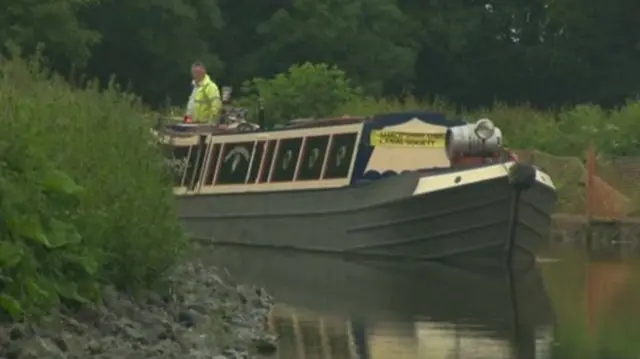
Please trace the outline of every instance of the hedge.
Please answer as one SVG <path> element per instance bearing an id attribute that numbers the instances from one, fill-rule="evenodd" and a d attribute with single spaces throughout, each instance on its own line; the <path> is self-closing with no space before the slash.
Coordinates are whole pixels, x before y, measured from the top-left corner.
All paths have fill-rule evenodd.
<path id="1" fill-rule="evenodd" d="M 160 281 L 181 255 L 185 243 L 173 206 L 170 180 L 159 150 L 153 143 L 144 111 L 135 97 L 123 93 L 113 86 L 101 91 L 97 83 L 79 89 L 41 68 L 37 60 L 29 61 L 0 59 L 0 306 L 14 316 L 44 312 L 62 298 L 83 302 L 97 299 L 101 283 L 110 283 L 127 290 L 152 287 Z"/>

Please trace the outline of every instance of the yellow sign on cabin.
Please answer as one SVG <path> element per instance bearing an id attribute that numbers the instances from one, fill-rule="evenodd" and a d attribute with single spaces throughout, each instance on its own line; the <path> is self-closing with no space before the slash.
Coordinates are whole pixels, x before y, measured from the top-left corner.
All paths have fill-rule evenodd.
<path id="1" fill-rule="evenodd" d="M 371 132 L 370 139 L 370 146 L 402 147 L 433 148 L 445 147 L 445 133 L 419 133 L 397 132 L 389 131 L 375 130 Z"/>

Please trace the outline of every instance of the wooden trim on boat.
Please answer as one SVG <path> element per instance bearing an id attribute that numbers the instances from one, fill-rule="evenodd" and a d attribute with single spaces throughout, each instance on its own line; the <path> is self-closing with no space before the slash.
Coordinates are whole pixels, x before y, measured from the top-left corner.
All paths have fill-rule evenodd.
<path id="1" fill-rule="evenodd" d="M 361 140 L 363 131 L 359 131 L 356 136 L 355 148 L 354 149 L 349 167 L 349 181 L 352 181 L 351 180 L 355 166 L 356 160 L 358 156 L 359 145 L 360 145 Z"/>
<path id="2" fill-rule="evenodd" d="M 168 134 L 162 134 L 155 132 L 157 137 L 163 139 L 159 142 L 166 144 L 178 147 L 193 146 L 198 144 L 200 137 L 205 135 L 200 135 L 184 136 L 185 137 L 179 136 L 172 136 Z M 205 136 L 208 137 L 210 136 Z"/>
<path id="3" fill-rule="evenodd" d="M 302 140 L 300 147 L 300 152 L 299 150 L 298 156 L 295 167 L 293 181 L 295 182 L 298 178 L 301 164 L 302 160 L 305 155 L 306 150 L 305 148 L 308 136 L 304 136 Z"/>
<path id="4" fill-rule="evenodd" d="M 489 180 L 508 176 L 508 171 L 516 162 L 507 162 L 509 163 L 498 164 L 490 166 L 463 170 L 444 174 L 434 175 L 426 175 L 420 178 L 413 194 L 415 196 L 451 188 Z M 536 170 L 536 181 L 550 188 L 555 190 L 553 183 L 548 175 L 540 170 Z"/>
<path id="5" fill-rule="evenodd" d="M 247 172 L 245 178 L 245 184 L 248 184 L 250 177 L 251 173 L 251 169 L 253 165 L 254 161 L 255 154 L 259 145 L 260 141 L 255 141 L 253 144 L 249 164 L 248 162 L 248 167 Z"/>
<path id="6" fill-rule="evenodd" d="M 333 134 L 329 136 L 327 147 L 323 161 L 320 177 L 320 180 L 323 180 L 325 177 L 328 161 L 331 147 L 332 147 L 334 138 Z M 358 154 L 354 154 L 354 159 L 357 155 Z"/>
<path id="7" fill-rule="evenodd" d="M 260 166 L 256 177 L 255 183 L 257 184 L 262 182 L 261 179 L 264 173 L 265 167 L 265 162 L 270 146 L 274 145 L 274 141 L 266 140 L 265 139 L 264 144 L 265 142 L 263 152 L 261 158 Z"/>
<path id="8" fill-rule="evenodd" d="M 318 128 L 306 128 L 284 131 L 234 134 L 233 136 L 222 136 L 210 135 L 206 137 L 205 159 L 201 162 L 204 167 L 200 171 L 200 175 L 194 183 L 193 190 L 187 190 L 186 181 L 187 168 L 183 174 L 182 185 L 186 190 L 175 189 L 173 193 L 181 195 L 225 193 L 263 192 L 274 191 L 316 189 L 346 186 L 350 183 L 359 149 L 359 145 L 362 137 L 362 123 L 330 126 Z M 252 142 L 253 145 L 244 182 L 236 184 L 217 184 L 220 173 L 226 146 Z M 326 174 L 332 149 L 335 144 L 335 136 L 354 134 L 355 136 L 347 176 L 340 178 L 326 178 Z M 300 180 L 299 178 L 308 138 L 324 136 L 328 138 L 318 179 L 308 180 Z M 292 180 L 272 182 L 282 141 L 291 139 L 302 139 L 298 150 Z M 255 182 L 250 180 L 251 176 L 251 170 L 256 160 L 260 160 L 260 165 Z M 188 164 L 194 160 L 193 155 L 197 149 L 198 141 L 194 145 L 190 146 L 187 158 Z M 263 152 L 260 159 L 255 158 L 260 142 L 264 142 Z M 213 160 L 213 156 L 217 156 L 214 169 L 210 168 Z M 213 174 L 213 179 L 212 183 L 207 183 L 207 178 Z M 266 182 L 260 181 L 267 174 Z M 196 140 L 200 141 L 199 136 L 192 136 Z"/>
<path id="9" fill-rule="evenodd" d="M 348 185 L 351 182 L 346 178 L 339 179 L 335 179 L 308 181 L 285 182 L 269 183 L 265 182 L 256 184 L 234 185 L 202 186 L 197 193 L 188 193 L 191 194 L 215 194 L 234 193 L 257 192 L 277 191 L 296 190 L 331 188 L 339 187 Z"/>
<path id="10" fill-rule="evenodd" d="M 194 169 L 188 184 L 187 188 L 196 191 L 201 184 L 201 177 L 204 164 L 206 157 L 205 157 L 208 146 L 206 138 L 200 137 L 197 146 L 191 146 L 191 150 L 196 150 L 195 164 L 199 166 Z"/>
<path id="11" fill-rule="evenodd" d="M 273 153 L 273 157 L 271 161 L 268 174 L 266 183 L 271 183 L 273 177 L 273 173 L 275 169 L 278 157 L 278 152 L 280 148 L 281 144 L 281 138 L 276 141 L 275 147 Z"/>
<path id="12" fill-rule="evenodd" d="M 180 186 L 185 188 L 187 187 L 185 183 L 186 181 L 187 173 L 188 175 L 189 164 L 191 160 L 192 154 L 195 146 L 189 146 L 189 149 L 187 153 L 187 159 L 185 168 L 183 173 L 181 177 Z"/>
<path id="13" fill-rule="evenodd" d="M 188 194 L 186 187 L 174 187 L 173 190 L 174 195 L 184 195 Z"/>
<path id="14" fill-rule="evenodd" d="M 210 171 L 211 160 L 214 155 L 216 156 L 220 154 L 213 154 L 214 148 L 215 148 L 215 144 L 211 142 L 209 142 L 207 148 L 207 150 L 205 154 L 205 160 L 203 163 L 203 168 L 201 172 L 201 175 L 198 181 L 198 186 L 197 191 L 202 186 L 207 178 Z"/>
<path id="15" fill-rule="evenodd" d="M 214 170 L 213 178 L 211 184 L 212 185 L 203 185 L 199 190 L 200 192 L 203 188 L 207 188 L 211 186 L 215 186 L 216 183 L 219 176 L 220 170 L 221 165 L 225 148 L 225 143 L 221 143 L 218 157 L 216 162 L 216 166 Z"/>
<path id="16" fill-rule="evenodd" d="M 361 132 L 363 125 L 362 123 L 350 124 L 340 124 L 338 123 L 334 125 L 314 128 L 294 128 L 280 131 L 252 132 L 224 135 L 226 136 L 214 135 L 209 135 L 210 140 L 219 143 L 227 143 L 248 142 L 264 140 L 299 138 L 310 136 L 340 134 L 357 132 Z"/>

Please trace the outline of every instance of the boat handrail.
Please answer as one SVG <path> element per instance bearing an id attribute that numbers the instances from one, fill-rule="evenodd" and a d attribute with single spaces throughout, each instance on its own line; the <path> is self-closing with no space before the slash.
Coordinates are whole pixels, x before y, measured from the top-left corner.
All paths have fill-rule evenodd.
<path id="1" fill-rule="evenodd" d="M 318 119 L 314 118 L 309 119 L 307 118 L 299 119 L 295 119 L 289 122 L 285 126 L 285 128 L 295 128 L 316 127 L 351 124 L 360 123 L 364 122 L 367 118 L 366 117 L 350 116 L 341 116 L 343 117 L 321 118 Z"/>

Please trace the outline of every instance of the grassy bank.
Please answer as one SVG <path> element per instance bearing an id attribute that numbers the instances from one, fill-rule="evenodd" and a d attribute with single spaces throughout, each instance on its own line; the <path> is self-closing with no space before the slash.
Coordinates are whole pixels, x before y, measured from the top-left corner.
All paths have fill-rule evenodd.
<path id="1" fill-rule="evenodd" d="M 0 253 L 0 306 L 13 315 L 30 314 L 46 310 L 62 300 L 83 301 L 98 298 L 100 283 L 112 283 L 120 288 L 135 289 L 154 285 L 175 262 L 184 246 L 181 234 L 172 206 L 169 180 L 159 152 L 152 143 L 142 109 L 133 96 L 125 95 L 113 88 L 100 92 L 95 85 L 80 90 L 69 86 L 64 80 L 46 73 L 33 62 L 0 60 Z"/>

